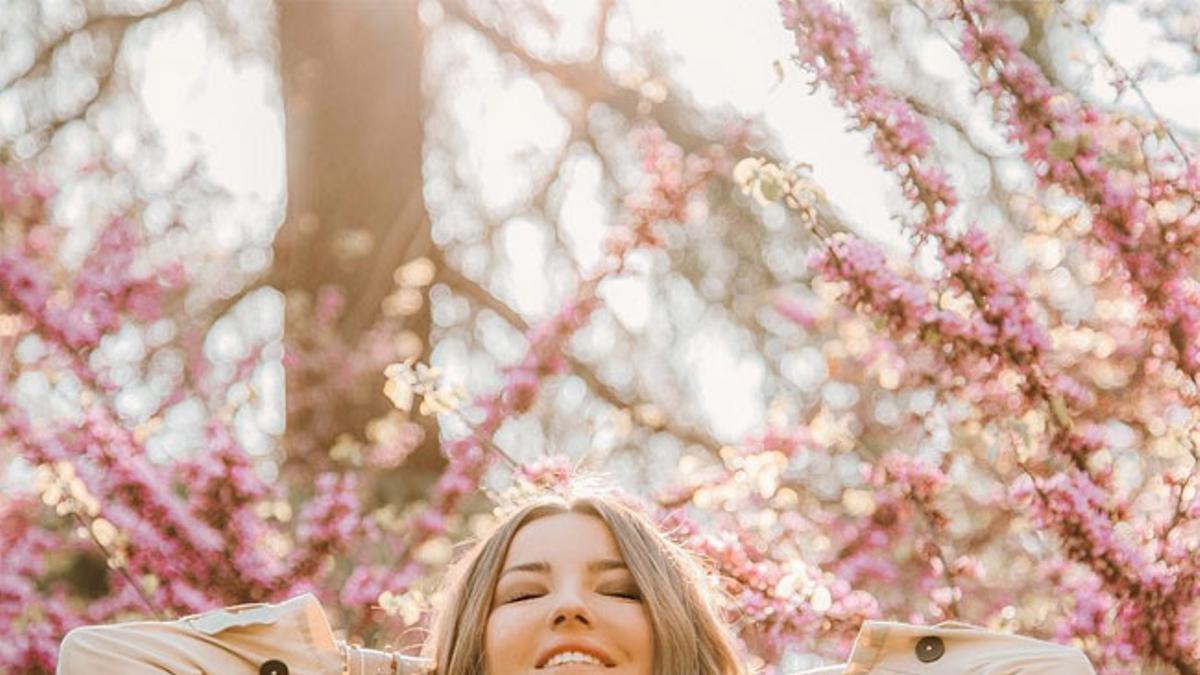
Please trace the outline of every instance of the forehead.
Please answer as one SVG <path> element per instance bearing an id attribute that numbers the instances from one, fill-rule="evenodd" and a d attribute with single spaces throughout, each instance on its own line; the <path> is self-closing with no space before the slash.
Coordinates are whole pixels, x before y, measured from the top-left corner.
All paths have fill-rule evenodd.
<path id="1" fill-rule="evenodd" d="M 509 548 L 505 562 L 506 566 L 540 561 L 550 563 L 552 567 L 561 565 L 584 564 L 589 561 L 605 559 L 624 560 L 609 526 L 600 518 L 592 515 L 570 512 L 545 516 L 526 523 L 515 534 Z"/>

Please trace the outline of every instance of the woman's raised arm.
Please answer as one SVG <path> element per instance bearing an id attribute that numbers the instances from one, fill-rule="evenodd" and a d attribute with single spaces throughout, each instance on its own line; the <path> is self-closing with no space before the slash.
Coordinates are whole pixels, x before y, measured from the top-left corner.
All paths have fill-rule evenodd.
<path id="1" fill-rule="evenodd" d="M 348 647 L 335 640 L 324 612 L 314 595 L 304 594 L 277 604 L 249 604 L 215 610 L 171 621 L 130 623 L 84 627 L 71 631 L 61 644 L 57 675 L 146 675 L 167 673 L 185 675 L 212 673 L 235 675 L 329 675 L 406 674 L 419 672 L 420 661 L 386 652 Z"/>
<path id="2" fill-rule="evenodd" d="M 972 675 L 988 673 L 1012 673 L 1016 675 L 1095 675 L 1095 670 L 1081 651 L 1075 648 L 1013 634 L 996 632 L 958 622 L 945 622 L 932 627 L 877 621 L 869 621 L 864 624 L 857 637 L 848 663 L 805 671 L 796 675 L 868 675 L 888 673 L 911 673 L 925 675 Z"/>

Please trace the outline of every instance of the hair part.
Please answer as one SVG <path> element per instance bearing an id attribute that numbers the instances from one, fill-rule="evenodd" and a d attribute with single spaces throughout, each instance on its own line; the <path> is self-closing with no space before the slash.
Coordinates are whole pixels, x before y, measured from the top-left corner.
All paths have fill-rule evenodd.
<path id="1" fill-rule="evenodd" d="M 653 672 L 657 675 L 745 675 L 746 669 L 740 662 L 730 630 L 720 616 L 713 594 L 707 590 L 705 571 L 692 553 L 669 539 L 647 515 L 610 494 L 594 494 L 566 497 L 556 494 L 539 497 L 521 506 L 495 527 L 450 568 L 444 583 L 445 593 L 423 653 L 432 660 L 436 675 L 485 675 L 484 643 L 494 592 L 513 538 L 524 525 L 540 518 L 563 513 L 575 513 L 597 517 L 607 524 L 644 600 L 653 633 L 655 648 Z"/>

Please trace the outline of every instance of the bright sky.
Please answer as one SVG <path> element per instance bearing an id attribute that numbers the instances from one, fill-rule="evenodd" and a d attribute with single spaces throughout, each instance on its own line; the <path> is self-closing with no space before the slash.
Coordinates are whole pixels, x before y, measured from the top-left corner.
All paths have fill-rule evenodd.
<path id="1" fill-rule="evenodd" d="M 660 43 L 679 54 L 672 73 L 702 106 L 730 106 L 750 117 L 762 117 L 779 138 L 789 158 L 813 164 L 815 176 L 848 221 L 866 235 L 897 248 L 905 242 L 885 202 L 892 183 L 870 159 L 864 134 L 845 132 L 845 118 L 823 92 L 810 93 L 806 77 L 789 64 L 780 82 L 774 62 L 789 63 L 791 38 L 781 27 L 774 1 L 728 3 L 720 0 L 658 0 L 631 3 L 631 20 L 618 20 L 611 29 L 614 36 L 659 34 Z M 205 24 L 197 12 L 188 21 L 177 20 L 155 37 L 146 56 L 142 95 L 149 113 L 161 131 L 171 170 L 180 170 L 200 153 L 213 180 L 246 199 L 233 222 L 251 230 L 276 227 L 277 208 L 284 191 L 285 168 L 279 84 L 271 63 L 252 61 L 232 64 L 220 50 L 208 48 Z M 733 441 L 762 424 L 762 364 L 734 347 L 729 327 L 714 325 L 680 347 L 693 364 L 698 403 L 719 438 Z M 532 80 L 499 83 L 463 93 L 455 108 L 456 117 L 481 119 L 484 126 L 472 132 L 494 139 L 519 137 L 549 153 L 566 131 Z M 519 220 L 506 224 L 501 241 L 514 263 L 505 279 L 518 310 L 536 318 L 550 312 L 560 299 L 549 295 L 542 270 L 548 243 L 541 225 Z M 1119 3 L 1106 10 L 1100 35 L 1123 66 L 1133 71 L 1154 50 L 1162 51 L 1152 27 L 1140 22 L 1129 6 Z M 567 234 L 582 265 L 594 259 L 608 216 L 585 189 L 566 200 L 573 231 Z M 484 145 L 473 160 L 484 176 L 484 201 L 502 203 L 526 187 L 510 160 L 511 150 Z M 1146 86 L 1158 110 L 1174 122 L 1200 131 L 1194 105 L 1200 98 L 1200 78 L 1194 77 Z M 603 294 L 624 326 L 637 332 L 654 309 L 652 296 L 637 276 L 608 283 Z M 946 47 L 932 38 L 920 56 L 929 70 L 951 76 L 963 67 Z M 580 163 L 574 176 L 583 184 L 596 181 L 598 167 Z M 264 386 L 282 392 L 278 369 L 264 374 Z M 946 95 L 970 102 L 972 94 L 965 86 Z M 278 296 L 255 296 L 253 302 L 279 303 Z"/>
<path id="2" fill-rule="evenodd" d="M 162 22 L 163 28 L 154 33 L 143 59 L 142 97 L 147 113 L 161 133 L 167 154 L 164 163 L 167 174 L 181 171 L 202 154 L 206 173 L 219 186 L 244 199 L 244 224 L 254 227 L 278 227 L 267 215 L 284 195 L 286 174 L 282 111 L 279 105 L 279 82 L 272 63 L 250 57 L 234 64 L 222 49 L 210 47 L 209 27 L 200 12 L 189 12 L 180 17 Z"/>

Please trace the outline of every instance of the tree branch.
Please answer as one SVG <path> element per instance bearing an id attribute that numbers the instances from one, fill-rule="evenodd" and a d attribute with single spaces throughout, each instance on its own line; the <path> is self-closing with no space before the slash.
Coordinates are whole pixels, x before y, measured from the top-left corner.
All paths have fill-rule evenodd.
<path id="1" fill-rule="evenodd" d="M 436 252 L 433 259 L 437 268 L 437 280 L 453 287 L 474 301 L 497 313 L 508 323 L 522 332 L 527 332 L 531 326 L 520 314 L 479 284 L 452 267 Z M 633 409 L 638 405 L 624 400 L 616 390 L 602 381 L 588 365 L 569 355 L 567 357 L 574 374 L 581 378 L 602 400 L 619 409 Z M 723 444 L 698 431 L 668 420 L 662 424 L 661 429 L 687 443 L 703 447 L 715 457 L 719 456 L 719 452 Z"/>
<path id="2" fill-rule="evenodd" d="M 171 0 L 155 9 L 143 13 L 129 14 L 113 14 L 88 17 L 82 25 L 75 29 L 66 31 L 50 42 L 43 46 L 34 59 L 28 66 L 6 80 L 0 83 L 0 90 L 6 89 L 14 83 L 48 67 L 55 53 L 79 33 L 94 30 L 119 30 L 123 32 L 133 25 L 147 19 L 155 18 L 180 7 L 190 0 Z"/>

